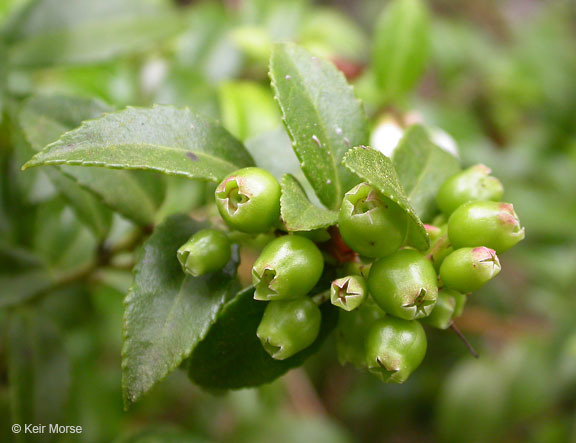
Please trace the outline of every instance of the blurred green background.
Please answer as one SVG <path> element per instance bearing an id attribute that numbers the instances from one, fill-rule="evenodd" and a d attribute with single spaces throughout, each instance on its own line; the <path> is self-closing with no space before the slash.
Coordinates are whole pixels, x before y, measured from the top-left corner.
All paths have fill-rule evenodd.
<path id="1" fill-rule="evenodd" d="M 287 0 L 170 1 L 4 0 L 0 3 L 0 103 L 3 115 L 0 136 L 0 441 L 11 441 L 14 410 L 85 429 L 81 436 L 63 436 L 60 441 L 185 442 L 330 442 L 485 441 L 576 442 L 576 6 L 573 0 L 427 1 L 428 25 L 421 36 L 406 31 L 399 41 L 422 38 L 426 44 L 413 63 L 424 67 L 415 87 L 401 97 L 387 98 L 375 85 L 372 61 L 375 22 L 389 2 L 372 0 L 307 1 Z M 270 159 L 270 170 L 294 160 L 267 80 L 267 61 L 271 42 L 290 39 L 333 61 L 349 78 L 376 128 L 383 119 L 399 126 L 417 120 L 442 129 L 458 146 L 463 166 L 486 163 L 505 185 L 505 200 L 513 203 L 526 228 L 527 239 L 502 257 L 502 275 L 473 297 L 458 325 L 482 356 L 475 361 L 452 332 L 430 331 L 428 357 L 405 385 L 384 385 L 372 376 L 338 365 L 331 341 L 301 368 L 262 388 L 215 395 L 203 392 L 189 383 L 183 371 L 176 371 L 128 412 L 122 410 L 120 353 L 123 297 L 130 284 L 131 249 L 114 263 L 76 282 L 53 288 L 49 282 L 54 273 L 70 271 L 90 260 L 98 243 L 93 234 L 79 221 L 41 171 L 18 172 L 33 152 L 23 133 L 25 111 L 34 95 L 68 95 L 99 99 L 114 107 L 160 103 L 188 106 L 220 121 L 255 153 L 265 153 L 269 146 L 285 146 L 286 158 Z M 201 211 L 209 190 L 202 184 L 169 179 L 155 221 L 177 211 Z M 78 33 L 70 47 L 38 44 L 45 30 Z M 109 241 L 121 241 L 134 227 L 116 215 Z M 131 35 L 114 36 L 114 24 L 123 19 L 135 20 Z M 19 393 L 9 387 L 8 378 L 28 375 L 35 385 L 21 384 Z M 5 317 L 10 309 L 19 309 L 19 321 L 7 329 Z M 105 45 L 118 36 L 122 44 Z"/>

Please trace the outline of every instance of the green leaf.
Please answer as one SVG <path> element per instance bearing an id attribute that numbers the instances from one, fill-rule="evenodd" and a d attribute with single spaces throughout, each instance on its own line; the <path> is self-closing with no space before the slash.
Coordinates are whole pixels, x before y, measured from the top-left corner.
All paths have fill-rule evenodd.
<path id="1" fill-rule="evenodd" d="M 47 167 L 44 171 L 65 200 L 69 203 L 79 217 L 94 233 L 99 238 L 105 238 L 109 231 L 112 220 L 112 212 L 102 204 L 98 198 L 91 193 L 81 188 L 75 180 L 66 175 L 56 167 Z"/>
<path id="2" fill-rule="evenodd" d="M 383 154 L 378 151 L 365 147 L 356 147 L 348 152 L 344 158 L 343 164 L 353 172 L 373 186 L 381 193 L 399 205 L 409 216 L 408 243 L 420 250 L 426 250 L 429 246 L 429 239 L 425 229 L 421 221 L 415 212 L 405 194 L 391 160 Z"/>
<path id="3" fill-rule="evenodd" d="M 307 197 L 306 192 L 294 176 L 287 174 L 282 178 L 281 187 L 282 191 L 281 198 L 281 216 L 288 230 L 293 231 L 309 231 L 317 229 L 326 228 L 337 223 L 338 216 L 337 212 L 314 206 Z"/>
<path id="4" fill-rule="evenodd" d="M 310 347 L 287 359 L 281 361 L 272 359 L 262 346 L 255 334 L 267 303 L 253 300 L 253 288 L 247 288 L 226 304 L 206 336 L 195 348 L 188 362 L 188 375 L 194 383 L 209 390 L 237 389 L 256 386 L 272 381 L 291 369 L 302 365 L 307 358 L 317 351 L 336 325 L 337 313 L 328 303 L 321 308 L 323 320 L 319 337 Z"/>
<path id="5" fill-rule="evenodd" d="M 327 61 L 313 56 L 305 50 L 293 44 L 285 43 L 275 45 L 270 62 L 270 76 L 283 116 L 284 122 L 292 139 L 292 144 L 304 173 L 321 202 L 330 209 L 337 209 L 340 205 L 343 194 L 357 183 L 357 179 L 341 166 L 341 160 L 346 151 L 350 148 L 367 142 L 366 118 L 361 103 L 355 98 L 351 87 L 347 84 L 343 74 Z"/>
<path id="6" fill-rule="evenodd" d="M 184 274 L 176 256 L 177 249 L 194 233 L 205 226 L 184 215 L 169 217 L 163 224 L 159 225 L 144 246 L 134 271 L 134 282 L 125 300 L 124 327 L 124 343 L 122 353 L 123 386 L 125 405 L 129 406 L 176 368 L 188 357 L 198 342 L 202 340 L 223 305 L 237 289 L 235 274 L 237 259 L 233 259 L 222 272 L 218 272 L 195 278 Z"/>
<path id="7" fill-rule="evenodd" d="M 35 296 L 39 293 L 48 289 L 54 284 L 53 276 L 45 269 L 37 268 L 15 273 L 11 273 L 7 275 L 0 275 L 0 288 L 3 288 L 0 292 L 0 308 L 3 308 L 24 303 Z"/>
<path id="8" fill-rule="evenodd" d="M 243 140 L 276 128 L 281 124 L 278 110 L 269 89 L 255 82 L 239 81 L 229 81 L 221 84 L 219 88 L 219 101 L 223 125 L 236 137 Z"/>
<path id="9" fill-rule="evenodd" d="M 41 424 L 49 424 L 62 423 L 65 419 L 63 415 L 68 397 L 70 384 L 70 369 L 68 360 L 60 334 L 50 322 L 46 315 L 35 311 L 21 310 L 12 312 L 9 318 L 9 325 L 7 337 L 7 351 L 8 374 L 12 413 L 12 422 L 23 426 L 28 423 Z M 20 436 L 25 441 L 38 441 L 37 436 L 25 435 L 23 431 Z"/>
<path id="10" fill-rule="evenodd" d="M 34 232 L 29 234 L 33 241 L 33 250 L 43 258 L 49 269 L 61 271 L 70 271 L 90 264 L 94 257 L 94 252 L 97 248 L 98 242 L 86 227 L 79 220 L 62 199 L 58 198 L 40 204 L 37 212 Z"/>
<path id="11" fill-rule="evenodd" d="M 385 100 L 389 102 L 398 102 L 415 86 L 426 65 L 430 42 L 428 13 L 425 3 L 421 0 L 393 0 L 382 13 L 377 23 L 375 32 L 372 59 L 375 77 Z"/>
<path id="12" fill-rule="evenodd" d="M 182 30 L 184 24 L 181 17 L 167 3 L 154 0 L 73 0 L 37 0 L 9 25 L 5 32 L 9 39 L 10 60 L 13 65 L 24 67 L 38 67 L 68 64 L 97 62 L 130 52 L 139 52 L 151 45 Z"/>
<path id="13" fill-rule="evenodd" d="M 85 166 L 98 166 L 116 169 L 136 169 L 160 172 L 165 174 L 205 180 L 220 181 L 227 175 L 239 168 L 253 165 L 253 160 L 242 144 L 231 136 L 225 129 L 186 109 L 158 105 L 151 108 L 137 108 L 129 107 L 123 111 L 106 114 L 98 119 L 84 122 L 79 128 L 65 134 L 57 141 L 48 146 L 24 165 L 24 169 L 40 165 L 61 164 Z"/>
<path id="14" fill-rule="evenodd" d="M 427 220 L 434 215 L 436 209 L 435 197 L 440 187 L 446 179 L 460 171 L 459 161 L 452 155 L 435 145 L 430 139 L 424 127 L 415 125 L 407 130 L 393 156 L 393 163 L 404 190 L 414 209 L 420 218 Z"/>

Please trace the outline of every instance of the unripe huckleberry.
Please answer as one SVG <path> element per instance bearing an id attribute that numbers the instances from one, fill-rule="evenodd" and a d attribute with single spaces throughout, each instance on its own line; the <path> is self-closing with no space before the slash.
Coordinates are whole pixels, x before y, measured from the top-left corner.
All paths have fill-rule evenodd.
<path id="1" fill-rule="evenodd" d="M 183 269 L 186 273 L 196 277 L 222 269 L 230 259 L 231 255 L 231 244 L 227 236 L 223 232 L 212 229 L 203 229 L 194 234 L 189 240 L 178 249 L 177 253 L 177 257 Z"/>
<path id="2" fill-rule="evenodd" d="M 408 320 L 418 319 L 429 315 L 433 308 L 436 301 L 438 290 L 436 273 L 430 261 L 417 251 L 409 249 L 403 249 L 390 256 L 379 259 L 372 266 L 368 279 L 368 286 L 374 300 L 385 312 L 394 316 Z"/>
<path id="3" fill-rule="evenodd" d="M 283 360 L 310 346 L 317 338 L 321 324 L 321 313 L 317 305 L 308 297 L 300 297 L 292 300 L 271 301 L 267 305 L 257 331 L 257 335 L 264 348 L 273 359 Z"/>
<path id="4" fill-rule="evenodd" d="M 337 279 L 332 282 L 330 290 L 330 299 L 332 304 L 346 311 L 351 311 L 360 306 L 367 296 L 368 291 L 365 279 L 360 275 L 353 275 Z"/>
<path id="5" fill-rule="evenodd" d="M 230 228 L 247 233 L 265 233 L 274 227 L 280 217 L 280 197 L 281 191 L 279 183 L 274 176 L 265 170 L 254 167 L 248 167 L 234 172 L 224 179 L 217 187 L 215 191 L 215 202 L 221 216 Z"/>
<path id="6" fill-rule="evenodd" d="M 296 235 L 285 235 L 272 240 L 263 250 L 253 265 L 252 272 L 253 283 L 256 288 L 254 298 L 258 300 L 267 301 L 293 298 L 297 298 L 305 295 L 312 290 L 322 275 L 324 264 L 322 253 L 312 241 L 304 237 Z"/>
<path id="7" fill-rule="evenodd" d="M 367 334 L 370 327 L 375 321 L 382 318 L 386 315 L 374 302 L 369 296 L 357 309 L 351 311 L 339 310 L 338 325 L 335 332 L 335 337 L 338 359 L 341 364 L 349 363 L 358 368 L 366 368 L 366 344 Z"/>
<path id="8" fill-rule="evenodd" d="M 436 198 L 437 206 L 444 214 L 449 215 L 461 205 L 470 201 L 483 200 L 498 201 L 502 198 L 503 192 L 503 185 L 498 179 L 490 175 L 492 171 L 486 165 L 478 164 L 454 175 L 445 181 L 438 191 Z"/>
<path id="9" fill-rule="evenodd" d="M 361 255 L 372 258 L 381 257 L 394 253 L 403 243 L 406 237 L 408 225 L 408 216 L 398 205 L 391 200 L 381 195 L 367 183 L 361 183 L 346 193 L 342 202 L 338 220 L 340 233 L 346 244 Z"/>
<path id="10" fill-rule="evenodd" d="M 474 291 L 480 288 L 486 283 L 496 276 L 500 272 L 501 268 L 500 262 L 494 250 L 486 247 L 477 247 L 475 248 L 462 248 L 456 250 L 446 257 L 440 269 L 440 276 L 442 281 L 446 287 L 455 290 L 466 293 Z"/>
<path id="11" fill-rule="evenodd" d="M 387 316 L 374 322 L 368 330 L 366 344 L 366 364 L 369 371 L 377 376 L 386 383 L 404 383 L 410 375 L 421 363 L 425 355 L 427 347 L 427 342 L 424 330 L 419 322 L 414 320 L 410 321 L 397 318 L 391 316 Z"/>
<path id="12" fill-rule="evenodd" d="M 506 251 L 525 238 L 525 232 L 514 209 L 512 204 L 508 203 L 487 201 L 473 201 L 460 206 L 450 217 L 448 223 L 448 235 L 453 247 L 455 248 L 484 246 L 493 249 L 498 253 Z"/>

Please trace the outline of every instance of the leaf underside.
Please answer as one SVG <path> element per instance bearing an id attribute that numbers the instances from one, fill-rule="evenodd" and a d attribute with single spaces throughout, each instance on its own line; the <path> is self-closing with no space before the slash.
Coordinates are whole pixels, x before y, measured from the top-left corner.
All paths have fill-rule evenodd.
<path id="1" fill-rule="evenodd" d="M 282 178 L 281 185 L 282 192 L 281 199 L 281 217 L 289 231 L 309 231 L 328 227 L 336 224 L 338 216 L 337 212 L 315 206 L 309 200 L 304 189 L 294 176 L 287 174 Z"/>

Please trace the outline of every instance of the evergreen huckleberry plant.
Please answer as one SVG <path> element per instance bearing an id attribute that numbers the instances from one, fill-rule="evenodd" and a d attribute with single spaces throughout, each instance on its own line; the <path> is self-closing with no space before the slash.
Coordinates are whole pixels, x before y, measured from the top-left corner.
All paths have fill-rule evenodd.
<path id="1" fill-rule="evenodd" d="M 36 154 L 23 168 L 64 164 L 69 171 L 81 171 L 83 165 L 109 168 L 126 187 L 135 180 L 132 169 L 183 177 L 215 184 L 203 215 L 175 214 L 156 226 L 140 252 L 132 286 L 125 302 L 123 364 L 123 384 L 126 403 L 131 404 L 176 367 L 185 367 L 192 382 L 216 390 L 256 386 L 270 381 L 302 363 L 333 333 L 339 360 L 376 375 L 386 383 L 404 383 L 423 361 L 427 346 L 426 332 L 421 323 L 440 329 L 450 328 L 463 309 L 468 296 L 500 272 L 499 254 L 524 239 L 524 231 L 511 204 L 501 202 L 504 187 L 483 164 L 461 171 L 458 159 L 433 143 L 425 125 L 407 127 L 391 158 L 369 146 L 368 122 L 362 105 L 335 65 L 290 42 L 274 45 L 270 60 L 271 85 L 301 169 L 290 168 L 280 144 L 252 152 L 226 129 L 192 110 L 160 105 L 149 108 L 129 108 L 88 120 Z M 144 205 L 118 210 L 139 225 L 155 223 Z M 251 284 L 241 289 L 238 273 L 240 259 L 249 261 L 240 269 L 250 269 Z M 103 181 L 78 176 L 84 185 L 100 195 Z M 117 211 L 113 198 L 103 199 Z"/>

